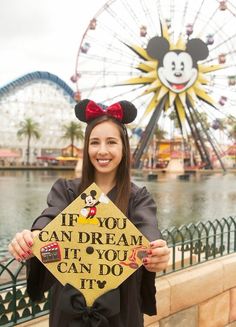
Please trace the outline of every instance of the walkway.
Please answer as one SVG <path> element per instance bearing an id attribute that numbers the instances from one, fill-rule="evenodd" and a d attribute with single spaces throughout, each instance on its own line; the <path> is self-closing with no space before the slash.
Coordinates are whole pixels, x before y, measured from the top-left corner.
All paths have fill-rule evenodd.
<path id="1" fill-rule="evenodd" d="M 48 319 L 48 315 L 44 316 L 36 319 L 34 319 L 25 323 L 23 323 L 16 326 L 23 327 L 32 327 L 30 326 L 39 327 L 47 327 L 49 326 Z"/>

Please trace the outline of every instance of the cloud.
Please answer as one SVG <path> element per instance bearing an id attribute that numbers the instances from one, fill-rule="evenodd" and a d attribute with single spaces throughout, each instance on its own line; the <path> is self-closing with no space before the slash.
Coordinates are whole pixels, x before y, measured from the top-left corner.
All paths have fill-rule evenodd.
<path id="1" fill-rule="evenodd" d="M 0 73 L 0 86 L 5 84 L 18 77 L 32 71 L 39 70 L 48 71 L 57 75 L 70 84 L 70 77 L 74 71 L 77 53 L 81 38 L 90 20 L 106 1 L 104 0 L 86 0 L 86 3 L 81 0 L 1 0 L 0 21 L 0 38 L 1 50 Z"/>
<path id="2" fill-rule="evenodd" d="M 35 37 L 47 33 L 50 28 L 50 11 L 47 10 L 46 6 L 46 0 L 41 0 L 40 2 L 36 1 L 23 0 L 19 1 L 13 0 L 1 0 L 0 21 L 0 38 L 5 39 L 21 37 L 23 34 L 25 38 Z M 47 2 L 50 3 L 50 1 Z"/>

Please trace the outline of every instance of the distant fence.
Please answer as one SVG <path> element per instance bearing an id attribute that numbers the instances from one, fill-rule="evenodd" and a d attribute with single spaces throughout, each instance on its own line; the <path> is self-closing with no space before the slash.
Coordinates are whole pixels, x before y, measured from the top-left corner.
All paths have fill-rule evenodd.
<path id="1" fill-rule="evenodd" d="M 199 222 L 195 224 L 191 223 L 187 225 L 183 225 L 178 228 L 174 227 L 170 229 L 161 230 L 163 237 L 167 242 L 171 250 L 171 260 L 168 269 L 165 273 L 169 273 L 186 268 L 190 266 L 202 263 L 216 258 L 236 252 L 236 216 L 231 216 L 220 220 L 218 220 L 203 222 Z"/>
<path id="2" fill-rule="evenodd" d="M 181 227 L 162 230 L 162 234 L 171 250 L 171 259 L 167 270 L 158 274 L 158 277 L 173 272 L 236 252 L 236 217 L 228 217 L 220 220 L 201 222 L 194 224 L 182 225 Z M 5 263 L 0 263 L 0 326 L 13 326 L 47 314 L 49 313 L 50 305 L 50 296 L 46 292 L 44 299 L 39 303 L 34 303 L 30 300 L 26 290 L 25 267 L 25 263 L 19 263 L 12 259 Z"/>

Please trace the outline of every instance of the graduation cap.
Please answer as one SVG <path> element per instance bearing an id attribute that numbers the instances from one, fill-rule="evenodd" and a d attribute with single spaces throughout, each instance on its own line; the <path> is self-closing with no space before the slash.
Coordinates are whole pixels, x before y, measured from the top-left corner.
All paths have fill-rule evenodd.
<path id="1" fill-rule="evenodd" d="M 57 216 L 35 237 L 32 249 L 33 253 L 58 280 L 64 287 L 62 310 L 66 310 L 66 315 L 74 315 L 75 306 L 70 303 L 74 298 L 79 304 L 80 316 L 82 320 L 90 319 L 95 321 L 101 319 L 102 326 L 106 326 L 104 319 L 119 312 L 119 291 L 118 286 L 138 269 L 142 264 L 142 258 L 146 256 L 149 242 L 132 223 L 101 190 L 94 182 Z M 100 311 L 100 318 L 98 316 Z"/>

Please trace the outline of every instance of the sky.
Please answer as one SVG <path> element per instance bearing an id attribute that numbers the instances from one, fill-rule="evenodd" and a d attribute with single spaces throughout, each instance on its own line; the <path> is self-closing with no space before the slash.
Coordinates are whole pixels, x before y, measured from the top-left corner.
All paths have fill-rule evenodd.
<path id="1" fill-rule="evenodd" d="M 76 57 L 82 37 L 90 21 L 100 8 L 105 4 L 106 0 L 5 0 L 1 0 L 0 5 L 0 43 L 1 47 L 0 64 L 0 87 L 25 74 L 36 71 L 47 71 L 60 77 L 68 84 L 72 87 L 70 79 L 75 70 Z"/>
<path id="2" fill-rule="evenodd" d="M 90 21 L 108 0 L 0 0 L 0 68 L 0 87 L 25 74 L 36 71 L 47 71 L 58 76 L 62 79 L 74 90 L 76 86 L 69 80 L 75 71 L 76 59 L 80 43 L 87 27 Z M 209 2 L 215 5 L 216 0 L 213 0 Z M 211 10 L 207 15 L 207 17 L 211 16 Z M 236 34 L 231 31 L 229 35 Z"/>

